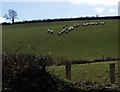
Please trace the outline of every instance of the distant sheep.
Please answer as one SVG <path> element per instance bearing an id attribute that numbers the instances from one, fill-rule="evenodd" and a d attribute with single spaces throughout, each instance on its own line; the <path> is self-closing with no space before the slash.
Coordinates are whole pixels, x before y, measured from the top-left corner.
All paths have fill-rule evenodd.
<path id="1" fill-rule="evenodd" d="M 104 22 L 99 23 L 103 25 L 106 23 Z"/>
<path id="2" fill-rule="evenodd" d="M 48 33 L 50 33 L 50 29 L 48 29 Z"/>
<path id="3" fill-rule="evenodd" d="M 71 26 L 71 27 L 68 28 L 68 31 L 70 31 L 74 29 L 75 28 Z"/>
<path id="4" fill-rule="evenodd" d="M 48 33 L 53 34 L 53 30 L 48 29 Z"/>
<path id="5" fill-rule="evenodd" d="M 53 30 L 50 30 L 50 33 L 53 34 Z"/>
<path id="6" fill-rule="evenodd" d="M 87 26 L 86 22 L 85 24 L 84 22 L 83 26 Z"/>
<path id="7" fill-rule="evenodd" d="M 62 35 L 62 33 L 60 32 L 58 32 L 58 35 Z"/>
<path id="8" fill-rule="evenodd" d="M 66 34 L 70 32 L 68 31 L 67 29 Z"/>

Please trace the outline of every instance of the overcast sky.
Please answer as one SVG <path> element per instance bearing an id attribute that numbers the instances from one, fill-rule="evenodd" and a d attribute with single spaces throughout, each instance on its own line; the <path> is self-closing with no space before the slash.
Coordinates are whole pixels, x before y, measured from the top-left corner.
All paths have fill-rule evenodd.
<path id="1" fill-rule="evenodd" d="M 6 13 L 8 13 L 9 8 L 10 9 L 14 9 L 18 14 L 18 19 L 15 21 L 26 20 L 41 19 L 58 18 L 78 17 L 89 16 L 97 16 L 95 15 L 104 16 L 117 16 L 118 14 L 118 4 L 119 0 L 55 0 L 57 1 L 53 0 L 30 0 L 5 0 L 1 2 L 0 5 L 2 5 L 2 8 L 0 8 L 0 22 L 5 21 L 5 19 L 1 17 Z"/>

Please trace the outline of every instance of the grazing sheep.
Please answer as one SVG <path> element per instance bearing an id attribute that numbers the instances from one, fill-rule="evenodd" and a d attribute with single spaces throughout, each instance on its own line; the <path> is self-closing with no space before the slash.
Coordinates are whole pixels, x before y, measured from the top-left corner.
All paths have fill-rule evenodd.
<path id="1" fill-rule="evenodd" d="M 73 28 L 72 26 L 68 28 L 68 32 L 69 31 L 73 30 L 74 26 Z"/>
<path id="2" fill-rule="evenodd" d="M 93 22 L 90 22 L 90 25 L 93 25 Z"/>
<path id="3" fill-rule="evenodd" d="M 86 22 L 85 24 L 84 22 L 83 26 L 87 26 Z"/>
<path id="4" fill-rule="evenodd" d="M 48 33 L 50 33 L 50 29 L 48 29 Z"/>
<path id="5" fill-rule="evenodd" d="M 89 23 L 85 23 L 87 27 L 89 24 Z"/>
<path id="6" fill-rule="evenodd" d="M 95 22 L 95 25 L 98 25 L 98 22 Z"/>
<path id="7" fill-rule="evenodd" d="M 106 22 L 101 22 L 102 25 L 106 24 L 104 23 Z"/>
<path id="8" fill-rule="evenodd" d="M 50 33 L 53 34 L 53 30 L 50 30 Z"/>
<path id="9" fill-rule="evenodd" d="M 66 26 L 65 31 L 69 29 L 67 28 Z"/>
<path id="10" fill-rule="evenodd" d="M 75 27 L 71 26 L 71 30 L 75 29 L 73 28 Z"/>
<path id="11" fill-rule="evenodd" d="M 64 31 L 64 30 L 60 32 L 62 33 L 66 32 Z"/>
<path id="12" fill-rule="evenodd" d="M 71 27 L 70 28 L 69 26 L 68 31 L 71 31 Z"/>
<path id="13" fill-rule="evenodd" d="M 66 34 L 69 32 L 67 29 Z"/>
<path id="14" fill-rule="evenodd" d="M 62 33 L 60 32 L 58 32 L 58 35 L 62 35 Z"/>

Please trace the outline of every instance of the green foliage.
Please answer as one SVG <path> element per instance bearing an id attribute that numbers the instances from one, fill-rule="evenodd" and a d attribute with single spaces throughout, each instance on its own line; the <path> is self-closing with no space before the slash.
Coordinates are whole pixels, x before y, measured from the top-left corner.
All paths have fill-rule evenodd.
<path id="1" fill-rule="evenodd" d="M 45 63 L 46 61 L 46 57 L 42 57 L 36 58 L 35 56 L 29 55 L 17 55 L 19 56 L 9 55 L 3 54 L 3 62 L 2 60 L 3 66 L 1 67 L 3 67 L 2 71 L 3 71 L 2 75 L 3 79 L 2 84 L 2 92 L 67 92 L 65 91 L 70 92 L 74 90 L 76 90 L 75 89 L 72 83 L 67 82 L 61 79 L 53 74 L 49 72 L 45 69 L 46 65 Z"/>
<path id="2" fill-rule="evenodd" d="M 108 92 L 119 92 L 119 88 L 117 86 L 105 85 L 98 85 L 96 82 L 88 80 L 84 80 L 83 82 L 72 83 L 64 80 L 57 76 L 53 73 L 44 68 L 45 67 L 46 67 L 45 61 L 46 63 L 46 57 L 39 57 L 39 58 L 32 55 L 27 54 L 25 55 L 17 55 L 15 56 L 11 54 L 12 55 L 3 54 L 2 57 L 3 61 L 2 59 L 3 66 L 2 73 L 3 82 L 2 80 L 2 92 L 45 92 L 43 91 L 48 92 L 92 92 L 90 91 L 99 92 L 103 91 Z M 110 88 L 107 88 L 108 87 Z"/>

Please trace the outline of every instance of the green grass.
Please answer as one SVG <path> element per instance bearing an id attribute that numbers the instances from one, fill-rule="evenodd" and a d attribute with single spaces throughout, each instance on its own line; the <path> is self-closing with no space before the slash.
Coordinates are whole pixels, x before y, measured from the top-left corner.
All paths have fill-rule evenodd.
<path id="1" fill-rule="evenodd" d="M 72 65 L 71 70 L 71 81 L 74 82 L 82 81 L 86 80 L 90 80 L 95 81 L 99 83 L 105 84 L 106 83 L 110 83 L 109 74 L 109 64 L 112 63 L 116 63 L 114 62 L 101 62 L 103 63 L 99 63 L 85 64 L 78 64 Z M 47 68 L 51 71 L 55 70 L 54 71 L 53 73 L 55 73 L 55 74 L 60 76 L 61 78 L 66 79 L 65 72 L 65 66 L 54 66 Z M 117 62 L 116 64 L 116 82 L 118 81 L 117 78 L 117 71 L 118 73 L 117 68 Z"/>
<path id="2" fill-rule="evenodd" d="M 73 59 L 90 59 L 101 58 L 104 53 L 105 57 L 117 57 L 118 51 L 117 46 L 118 48 L 118 31 L 117 26 L 118 20 L 113 19 L 111 20 L 97 20 L 99 21 L 103 21 L 107 23 L 105 25 L 93 26 L 86 27 L 80 26 L 82 27 L 77 28 L 73 31 L 68 34 L 65 34 L 61 36 L 58 36 L 58 31 L 62 30 L 62 26 L 68 25 L 72 25 L 75 23 L 82 23 L 88 21 L 78 20 L 80 21 L 75 21 L 51 22 L 41 23 L 21 24 L 7 25 L 3 25 L 2 29 L 3 29 L 2 33 L 3 45 L 3 51 L 5 50 L 9 52 L 15 52 L 17 48 L 24 45 L 28 45 L 32 46 L 32 50 L 31 48 L 23 48 L 22 51 L 23 52 L 37 53 L 33 51 L 35 50 L 41 54 L 46 55 L 50 50 L 51 54 L 54 58 L 61 57 L 72 60 Z M 51 35 L 47 33 L 47 29 L 53 29 L 55 34 Z M 20 45 L 19 41 L 23 41 L 22 45 L 21 43 Z"/>
<path id="3" fill-rule="evenodd" d="M 21 49 L 23 53 L 27 52 L 35 54 L 38 52 L 43 55 L 47 55 L 50 50 L 52 56 L 56 59 L 59 57 L 61 57 L 65 59 L 73 60 L 88 59 L 102 58 L 103 53 L 105 57 L 118 57 L 118 20 L 114 19 L 110 19 L 112 20 L 97 20 L 99 21 L 103 21 L 107 23 L 105 25 L 93 26 L 84 27 L 82 26 L 76 29 L 68 34 L 65 34 L 61 36 L 58 36 L 58 31 L 62 30 L 62 26 L 68 25 L 72 25 L 75 23 L 82 23 L 87 21 L 80 20 L 76 21 L 66 21 L 38 23 L 24 24 L 4 25 L 2 27 L 2 43 L 3 51 L 12 52 L 14 53 L 19 47 L 24 46 L 30 45 L 32 47 L 30 48 L 25 47 Z M 109 81 L 109 63 L 93 63 L 95 64 L 76 65 L 72 65 L 72 80 L 70 80 L 74 82 L 79 81 L 81 81 L 85 79 L 88 80 L 93 80 L 102 83 L 104 83 L 106 79 L 106 81 Z M 54 66 L 50 69 L 54 69 L 56 74 L 60 74 L 65 80 L 65 67 L 63 66 Z M 54 30 L 54 34 L 52 35 L 48 34 L 47 31 L 48 29 L 52 29 Z M 22 43 L 21 44 L 18 42 L 22 41 Z"/>

